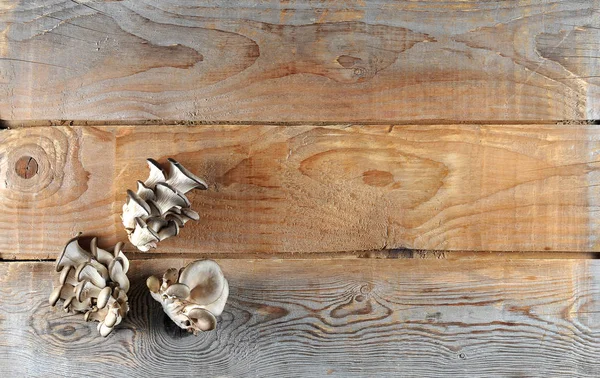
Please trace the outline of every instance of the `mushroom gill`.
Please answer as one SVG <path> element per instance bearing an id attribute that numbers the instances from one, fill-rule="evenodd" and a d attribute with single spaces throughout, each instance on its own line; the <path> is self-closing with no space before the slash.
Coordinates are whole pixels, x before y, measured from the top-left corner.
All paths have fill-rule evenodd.
<path id="1" fill-rule="evenodd" d="M 206 182 L 192 173 L 175 160 L 168 158 L 169 168 L 168 174 L 159 163 L 152 159 L 146 159 L 150 170 L 149 177 L 143 182 L 137 181 L 137 193 L 128 189 L 126 202 L 123 206 L 122 221 L 131 243 L 135 245 L 139 250 L 145 252 L 152 248 L 156 248 L 158 242 L 170 237 L 178 235 L 180 228 L 189 220 L 199 220 L 198 214 L 190 208 L 190 202 L 185 194 L 193 189 L 207 189 Z"/>
<path id="2" fill-rule="evenodd" d="M 223 312 L 229 293 L 229 286 L 220 267 L 214 260 L 198 260 L 189 264 L 181 270 L 170 268 L 164 274 L 162 280 L 154 276 L 150 276 L 147 280 L 147 285 L 153 298 L 161 304 L 165 313 L 181 328 L 189 331 L 196 335 L 200 332 L 213 330 L 216 326 L 218 316 Z"/>
<path id="3" fill-rule="evenodd" d="M 63 251 L 56 260 L 57 280 L 54 289 L 49 298 L 50 305 L 55 306 L 61 298 L 63 302 L 63 307 L 66 312 L 83 313 L 86 321 L 93 320 L 98 321 L 98 330 L 102 336 L 106 337 L 122 321 L 129 309 L 127 293 L 129 286 L 129 281 L 127 274 L 129 267 L 129 262 L 121 250 L 123 245 L 119 243 L 115 246 L 112 253 L 97 247 L 97 238 L 92 239 L 89 252 L 82 248 L 79 243 L 80 234 L 74 238 L 68 241 Z"/>

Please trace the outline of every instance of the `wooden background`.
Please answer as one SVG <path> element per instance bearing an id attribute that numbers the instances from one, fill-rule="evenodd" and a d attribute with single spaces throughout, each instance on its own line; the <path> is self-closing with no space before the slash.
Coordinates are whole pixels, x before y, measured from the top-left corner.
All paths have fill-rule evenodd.
<path id="1" fill-rule="evenodd" d="M 313 1 L 71 0 L 0 0 L 0 376 L 176 376 L 361 376 L 539 376 L 600 377 L 600 266 L 594 259 L 600 256 L 600 1 L 457 1 L 323 0 Z M 147 175 L 145 158 L 175 158 L 208 181 L 209 189 L 189 196 L 201 219 L 147 254 L 125 248 L 132 262 L 131 313 L 108 339 L 98 337 L 94 324 L 47 306 L 52 285 L 52 261 L 67 240 L 80 231 L 98 236 L 105 247 L 127 239 L 119 221 L 126 190 Z M 144 289 L 145 277 L 205 256 L 218 260 L 233 289 L 216 331 L 195 337 L 178 331 Z"/>

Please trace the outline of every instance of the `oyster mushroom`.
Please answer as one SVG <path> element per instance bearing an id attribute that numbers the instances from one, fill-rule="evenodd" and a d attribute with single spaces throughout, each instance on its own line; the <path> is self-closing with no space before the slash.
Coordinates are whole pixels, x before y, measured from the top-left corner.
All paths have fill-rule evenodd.
<path id="1" fill-rule="evenodd" d="M 128 260 L 122 251 L 123 243 L 118 243 L 111 253 L 98 247 L 96 238 L 92 239 L 89 253 L 79 245 L 79 235 L 69 241 L 57 260 L 58 281 L 49 298 L 50 305 L 55 306 L 61 298 L 64 302 L 62 306 L 67 312 L 76 312 L 85 313 L 84 320 L 99 320 L 98 330 L 102 336 L 107 336 L 128 312 L 127 293 L 129 286 L 129 281 L 126 274 L 129 268 Z"/>
<path id="2" fill-rule="evenodd" d="M 170 165 L 170 172 L 168 180 L 166 182 L 170 185 L 176 188 L 182 192 L 186 193 L 191 190 L 197 188 L 204 190 L 208 188 L 207 184 L 203 179 L 198 177 L 185 168 L 180 163 L 173 159 L 169 158 L 168 161 Z"/>
<path id="3" fill-rule="evenodd" d="M 150 172 L 145 182 L 137 181 L 137 192 L 127 190 L 127 200 L 123 207 L 122 220 L 130 241 L 141 251 L 146 251 L 156 247 L 157 242 L 179 234 L 180 229 L 188 220 L 199 220 L 199 214 L 190 208 L 191 204 L 185 193 L 193 189 L 207 189 L 207 184 L 203 179 L 193 174 L 174 159 L 168 158 L 169 170 L 168 175 L 159 163 L 152 159 L 147 159 Z"/>
<path id="4" fill-rule="evenodd" d="M 214 329 L 217 323 L 217 317 L 223 312 L 229 293 L 229 286 L 219 265 L 211 260 L 198 260 L 189 264 L 180 271 L 174 268 L 168 269 L 163 276 L 162 280 L 154 276 L 149 276 L 146 282 L 152 297 L 161 303 L 164 311 L 179 327 L 195 334 L 202 331 L 208 331 Z"/>

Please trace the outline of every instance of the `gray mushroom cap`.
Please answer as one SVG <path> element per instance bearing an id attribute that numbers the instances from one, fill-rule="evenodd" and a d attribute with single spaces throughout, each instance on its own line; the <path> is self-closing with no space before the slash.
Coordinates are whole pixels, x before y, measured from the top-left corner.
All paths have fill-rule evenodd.
<path id="1" fill-rule="evenodd" d="M 154 160 L 155 159 L 148 158 L 147 163 L 150 170 L 148 179 L 144 183 L 145 186 L 149 188 L 154 188 L 158 182 L 166 182 L 166 178 L 163 170 L 159 163 Z"/>
<path id="2" fill-rule="evenodd" d="M 89 281 L 96 286 L 102 288 L 106 287 L 106 279 L 102 277 L 99 272 L 95 269 L 93 265 L 89 263 L 84 263 L 77 268 L 75 275 L 78 281 L 88 280 Z"/>
<path id="3" fill-rule="evenodd" d="M 179 192 L 174 188 L 166 183 L 160 182 L 155 186 L 156 198 L 155 203 L 159 210 L 161 215 L 165 214 L 174 207 L 189 207 L 190 203 L 186 196 Z"/>
<path id="4" fill-rule="evenodd" d="M 105 250 L 98 247 L 97 244 L 97 237 L 95 237 L 91 240 L 90 247 L 90 251 L 94 258 L 99 262 L 105 266 L 107 266 L 114 257 L 111 253 Z"/>
<path id="5" fill-rule="evenodd" d="M 221 269 L 217 263 L 211 260 L 199 260 L 188 265 L 181 273 L 179 278 L 179 282 L 189 287 L 191 291 L 189 297 L 192 302 L 202 305 L 208 305 L 216 301 L 221 295 L 225 286 L 225 279 Z"/>
<path id="6" fill-rule="evenodd" d="M 208 311 L 204 309 L 200 308 L 194 308 L 188 312 L 188 317 L 191 323 L 198 329 L 204 331 L 208 331 L 212 330 L 216 328 L 217 321 L 215 316 Z"/>
<path id="7" fill-rule="evenodd" d="M 68 284 L 62 284 L 55 287 L 49 297 L 49 304 L 52 306 L 56 305 L 59 299 L 66 299 L 72 296 L 75 296 L 75 286 Z"/>
<path id="8" fill-rule="evenodd" d="M 168 159 L 170 166 L 169 176 L 167 183 L 183 193 L 186 193 L 191 190 L 195 188 L 206 190 L 208 186 L 205 180 L 193 174 L 177 161 L 171 158 Z"/>
<path id="9" fill-rule="evenodd" d="M 65 266 L 69 266 L 76 267 L 83 263 L 90 261 L 92 256 L 79 245 L 78 241 L 81 235 L 80 234 L 68 241 L 63 251 L 59 256 L 56 261 L 56 272 L 60 272 Z"/>
<path id="10" fill-rule="evenodd" d="M 135 226 L 135 219 L 139 217 L 145 217 L 150 215 L 152 210 L 146 201 L 140 198 L 137 194 L 130 190 L 127 190 L 127 197 L 126 202 L 123 206 L 123 211 L 122 218 L 123 224 L 126 229 L 133 229 Z"/>
<path id="11" fill-rule="evenodd" d="M 122 258 L 118 257 L 113 260 L 109 265 L 110 277 L 112 281 L 118 283 L 120 289 L 127 293 L 129 289 L 130 284 L 124 268 L 124 263 Z"/>

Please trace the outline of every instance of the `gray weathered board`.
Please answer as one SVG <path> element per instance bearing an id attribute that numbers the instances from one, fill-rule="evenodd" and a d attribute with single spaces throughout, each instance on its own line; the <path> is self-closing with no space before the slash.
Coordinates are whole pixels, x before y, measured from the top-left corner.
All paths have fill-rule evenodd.
<path id="1" fill-rule="evenodd" d="M 174 119 L 212 121 L 314 121 L 467 120 L 543 120 L 600 118 L 600 4 L 598 0 L 560 1 L 525 0 L 511 1 L 390 1 L 277 1 L 87 0 L 0 0 L 0 119 L 19 120 L 72 119 Z"/>
<path id="2" fill-rule="evenodd" d="M 81 315 L 68 315 L 46 303 L 52 284 L 53 262 L 17 262 L 0 264 L 0 372 L 3 377 L 94 376 L 131 377 L 167 376 L 238 377 L 358 376 L 485 377 L 598 377 L 600 371 L 600 262 L 591 260 L 497 260 L 493 261 L 401 260 L 356 259 L 350 260 L 219 260 L 231 286 L 230 299 L 216 331 L 195 336 L 183 332 L 174 326 L 148 294 L 144 282 L 147 275 L 160 274 L 168 267 L 181 267 L 187 262 L 182 259 L 134 261 L 130 296 L 131 310 L 127 319 L 106 340 L 97 335 L 95 324 L 83 322 Z"/>

